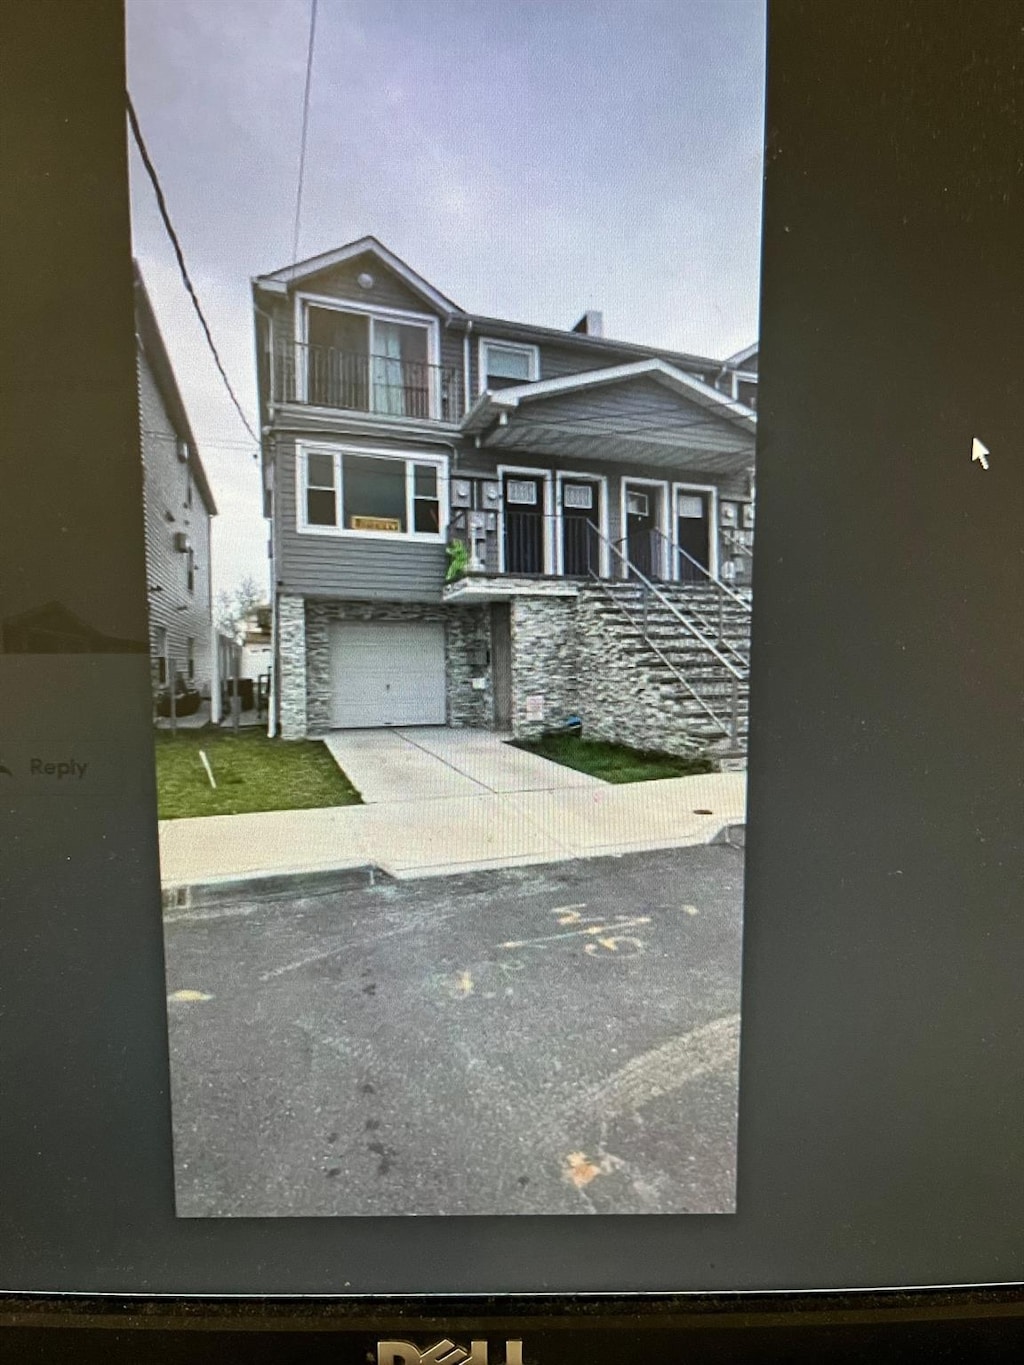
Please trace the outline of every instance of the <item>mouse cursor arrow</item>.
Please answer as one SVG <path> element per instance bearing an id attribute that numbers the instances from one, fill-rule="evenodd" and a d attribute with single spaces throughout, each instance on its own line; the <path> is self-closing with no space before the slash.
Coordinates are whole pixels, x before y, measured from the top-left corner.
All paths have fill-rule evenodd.
<path id="1" fill-rule="evenodd" d="M 987 470 L 989 466 L 988 458 L 989 450 L 979 439 L 975 437 L 972 442 L 972 462 L 976 461 L 980 463 L 983 469 Z"/>

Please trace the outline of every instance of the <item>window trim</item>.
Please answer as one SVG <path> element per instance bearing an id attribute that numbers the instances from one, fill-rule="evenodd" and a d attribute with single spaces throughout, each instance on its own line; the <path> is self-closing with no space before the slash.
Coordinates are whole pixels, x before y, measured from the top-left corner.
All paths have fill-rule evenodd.
<path id="1" fill-rule="evenodd" d="M 481 394 L 487 391 L 486 386 L 487 371 L 486 352 L 489 345 L 526 354 L 529 360 L 529 374 L 527 379 L 520 382 L 527 383 L 538 382 L 540 373 L 540 352 L 538 344 L 503 340 L 499 338 L 481 335 L 478 340 L 477 355 L 478 380 L 477 392 Z"/>
<path id="2" fill-rule="evenodd" d="M 448 535 L 448 508 L 449 460 L 447 456 L 414 450 L 351 445 L 346 443 L 315 441 L 297 441 L 295 470 L 296 486 L 296 529 L 299 534 L 362 541 L 374 540 L 396 543 L 446 544 Z M 414 525 L 415 465 L 433 466 L 437 471 L 437 495 L 440 525 L 439 532 L 353 530 L 343 526 L 322 526 L 307 523 L 306 478 L 307 457 L 310 452 L 332 456 L 335 481 L 336 516 L 344 515 L 344 497 L 342 461 L 345 454 L 371 458 L 386 458 L 405 465 L 406 521 L 408 526 Z"/>
<path id="3" fill-rule="evenodd" d="M 373 356 L 373 319 L 423 327 L 427 332 L 427 364 L 431 373 L 430 401 L 430 421 L 440 420 L 440 326 L 438 317 L 430 314 L 343 299 L 303 292 L 296 292 L 293 323 L 295 340 L 298 345 L 308 346 L 308 316 L 310 307 L 322 308 L 366 318 L 369 322 L 368 339 L 368 355 Z M 308 405 L 308 392 L 306 366 L 299 362 L 301 357 L 297 352 L 295 367 L 296 401 Z M 359 409 L 332 409 L 332 411 L 349 411 L 373 418 L 388 417 L 410 420 L 401 414 L 385 414 Z"/>

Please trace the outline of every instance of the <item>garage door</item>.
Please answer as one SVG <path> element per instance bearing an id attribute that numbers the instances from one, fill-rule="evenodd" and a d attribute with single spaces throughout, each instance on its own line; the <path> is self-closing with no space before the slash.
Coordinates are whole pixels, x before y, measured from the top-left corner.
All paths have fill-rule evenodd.
<path id="1" fill-rule="evenodd" d="M 389 623 L 334 622 L 331 631 L 332 725 L 340 728 L 440 724 L 446 721 L 445 690 L 444 631 L 441 622 Z"/>

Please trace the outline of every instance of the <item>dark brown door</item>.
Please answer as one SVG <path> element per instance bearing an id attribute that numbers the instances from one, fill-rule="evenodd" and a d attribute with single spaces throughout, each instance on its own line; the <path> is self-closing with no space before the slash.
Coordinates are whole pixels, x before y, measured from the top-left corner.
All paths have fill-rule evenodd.
<path id="1" fill-rule="evenodd" d="M 505 572 L 512 574 L 538 575 L 544 573 L 544 476 L 507 473 L 503 478 Z"/>
<path id="2" fill-rule="evenodd" d="M 596 529 L 601 523 L 600 484 L 587 480 L 566 479 L 561 483 L 562 545 L 562 571 L 566 576 L 583 577 L 600 573 L 600 543 Z"/>
<path id="3" fill-rule="evenodd" d="M 647 577 L 654 576 L 659 561 L 656 544 L 657 534 L 657 490 L 645 487 L 636 487 L 626 484 L 626 528 L 627 554 L 631 566 Z"/>
<path id="4" fill-rule="evenodd" d="M 676 541 L 679 548 L 677 572 L 682 581 L 703 581 L 710 570 L 710 494 L 682 489 L 678 495 L 676 527 Z"/>

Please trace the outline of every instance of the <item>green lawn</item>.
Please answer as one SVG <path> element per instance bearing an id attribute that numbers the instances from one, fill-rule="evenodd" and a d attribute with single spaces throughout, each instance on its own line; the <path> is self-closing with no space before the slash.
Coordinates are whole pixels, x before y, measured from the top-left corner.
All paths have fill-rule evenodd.
<path id="1" fill-rule="evenodd" d="M 623 745 L 563 735 L 550 735 L 534 741 L 515 741 L 515 746 L 571 768 L 590 774 L 611 783 L 626 783 L 715 772 L 718 767 L 712 759 L 701 757 L 689 759 L 651 751 L 641 751 Z"/>
<path id="2" fill-rule="evenodd" d="M 320 741 L 282 741 L 257 730 L 242 730 L 237 736 L 221 730 L 155 732 L 159 818 L 164 819 L 359 804 L 362 800 Z M 205 752 L 218 785 L 212 789 L 200 758 L 200 750 Z"/>

